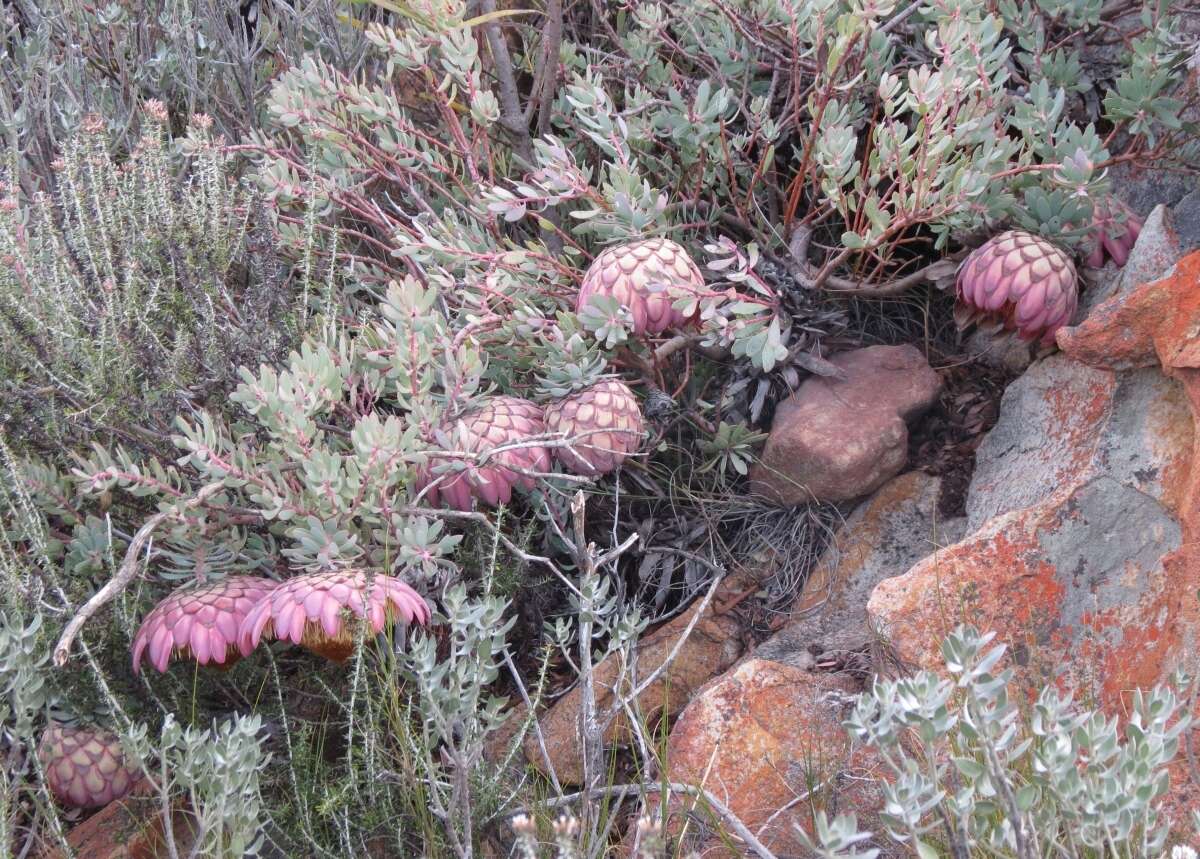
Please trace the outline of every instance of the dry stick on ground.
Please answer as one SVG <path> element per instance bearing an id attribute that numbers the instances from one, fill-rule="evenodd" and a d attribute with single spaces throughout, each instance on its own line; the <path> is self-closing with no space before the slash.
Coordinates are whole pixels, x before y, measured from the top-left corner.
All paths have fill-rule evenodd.
<path id="1" fill-rule="evenodd" d="M 63 667 L 68 660 L 72 643 L 85 623 L 101 608 L 121 593 L 135 577 L 139 568 L 139 558 L 152 536 L 155 529 L 168 519 L 181 517 L 185 511 L 203 504 L 211 497 L 225 488 L 222 481 L 202 487 L 195 496 L 168 510 L 159 512 L 150 518 L 136 533 L 127 550 L 117 573 L 81 607 L 65 628 L 53 652 L 53 662 L 58 667 Z"/>

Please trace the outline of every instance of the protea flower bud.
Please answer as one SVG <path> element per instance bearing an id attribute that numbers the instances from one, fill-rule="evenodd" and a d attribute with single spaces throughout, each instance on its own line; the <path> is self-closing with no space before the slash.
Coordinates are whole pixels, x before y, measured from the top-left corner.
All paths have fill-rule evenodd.
<path id="1" fill-rule="evenodd" d="M 1055 331 L 1069 321 L 1077 305 L 1077 282 L 1075 268 L 1069 256 L 1057 247 L 1030 233 L 1013 230 L 996 236 L 971 253 L 958 269 L 957 292 L 960 304 L 955 314 L 960 326 L 989 317 L 1016 331 L 1024 339 L 1040 338 L 1045 343 L 1053 343 Z"/>
<path id="2" fill-rule="evenodd" d="M 287 640 L 334 661 L 343 661 L 353 653 L 356 627 L 347 614 L 366 619 L 372 633 L 380 633 L 399 619 L 406 623 L 428 624 L 431 616 L 430 608 L 423 598 L 400 579 L 379 573 L 370 578 L 364 570 L 340 570 L 305 574 L 287 580 L 261 599 L 245 618 L 240 630 L 239 641 L 244 653 L 250 653 L 263 638 Z"/>
<path id="3" fill-rule="evenodd" d="M 555 447 L 555 455 L 563 465 L 574 473 L 585 476 L 599 476 L 615 470 L 629 455 L 638 449 L 642 441 L 644 421 L 637 399 L 631 390 L 619 379 L 607 379 L 548 405 L 545 412 L 547 430 L 571 441 L 571 445 Z"/>
<path id="4" fill-rule="evenodd" d="M 634 318 L 634 335 L 659 333 L 671 327 L 683 325 L 688 319 L 671 305 L 682 294 L 696 294 L 704 289 L 703 275 L 682 246 L 668 239 L 653 238 L 609 248 L 596 257 L 584 275 L 577 301 L 577 311 L 582 311 L 593 296 L 610 296 L 628 309 Z"/>
<path id="5" fill-rule="evenodd" d="M 139 672 L 143 656 L 148 647 L 151 664 L 160 672 L 165 672 L 170 661 L 175 656 L 192 657 L 199 664 L 230 665 L 248 652 L 239 649 L 238 634 L 242 621 L 258 602 L 277 587 L 277 582 L 262 577 L 246 576 L 231 576 L 199 586 L 179 588 L 164 599 L 145 617 L 134 639 L 132 654 L 133 670 L 135 674 Z"/>
<path id="6" fill-rule="evenodd" d="M 1116 199 L 1097 201 L 1093 212 L 1091 244 L 1085 263 L 1089 268 L 1102 268 L 1107 255 L 1118 267 L 1125 265 L 1130 252 L 1140 233 L 1142 222 L 1125 204 Z"/>
<path id="7" fill-rule="evenodd" d="M 114 733 L 98 729 L 80 727 L 51 722 L 47 726 L 39 742 L 36 753 L 44 771 L 48 788 L 57 800 L 67 807 L 83 809 L 102 806 L 126 796 L 141 777 L 141 769 L 127 761 L 119 739 Z"/>
<path id="8" fill-rule="evenodd" d="M 490 506 L 509 503 L 514 486 L 532 489 L 536 481 L 531 474 L 550 471 L 550 451 L 542 444 L 530 443 L 526 446 L 502 450 L 480 463 L 469 459 L 464 470 L 446 472 L 436 483 L 432 468 L 453 458 L 446 456 L 434 456 L 416 482 L 418 490 L 431 484 L 426 496 L 432 504 L 443 503 L 454 509 L 470 511 L 472 495 Z M 529 441 L 545 434 L 543 409 L 537 404 L 517 397 L 497 396 L 459 418 L 446 434 L 451 445 L 465 453 L 482 454 L 500 447 Z"/>

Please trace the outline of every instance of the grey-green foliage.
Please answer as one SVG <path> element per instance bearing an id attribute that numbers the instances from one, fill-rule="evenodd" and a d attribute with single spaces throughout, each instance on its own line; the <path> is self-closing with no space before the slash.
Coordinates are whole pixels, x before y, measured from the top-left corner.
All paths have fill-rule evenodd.
<path id="1" fill-rule="evenodd" d="M 47 678 L 49 655 L 41 632 L 42 618 L 38 613 L 26 622 L 10 610 L 0 611 L 0 724 L 15 737 L 24 739 L 32 736 L 34 723 L 43 713 L 51 698 Z"/>
<path id="2" fill-rule="evenodd" d="M 238 141 L 261 124 L 263 98 L 282 62 L 307 50 L 326 51 L 350 68 L 362 60 L 362 40 L 350 20 L 362 15 L 334 0 L 260 0 L 252 5 L 241 0 L 140 0 L 135 4 L 124 2 L 84 3 L 73 0 L 17 0 L 4 6 L 3 34 L 6 49 L 0 57 L 0 132 L 9 155 L 22 157 L 34 172 L 44 177 L 56 151 L 90 114 L 98 114 L 120 148 L 131 149 L 138 138 L 136 118 L 145 100 L 158 99 L 169 109 L 174 130 L 181 130 L 191 115 L 204 112 L 214 119 L 216 134 Z M 249 22 L 245 15 L 252 8 L 258 13 Z"/>
<path id="3" fill-rule="evenodd" d="M 799 288 L 851 270 L 868 282 L 885 281 L 913 263 L 911 251 L 935 252 L 978 232 L 1012 222 L 1072 245 L 1084 237 L 1096 204 L 1112 193 L 1106 168 L 1119 160 L 1184 163 L 1197 152 L 1197 125 L 1176 118 L 1186 57 L 1175 36 L 1180 5 L 1147 0 L 1143 14 L 1148 30 L 1100 69 L 1078 46 L 1109 31 L 1094 0 L 1048 0 L 1036 4 L 949 0 L 920 4 L 831 0 L 682 0 L 641 3 L 598 24 L 589 15 L 520 26 L 506 18 L 481 23 L 468 20 L 475 5 L 456 0 L 418 14 L 411 3 L 366 28 L 373 74 L 352 75 L 326 55 L 307 55 L 278 78 L 268 102 L 274 124 L 257 142 L 260 183 L 273 203 L 283 241 L 306 260 L 315 244 L 350 261 L 360 286 L 378 291 L 406 271 L 438 271 L 466 287 L 442 300 L 481 317 L 531 308 L 547 318 L 563 310 L 561 299 L 601 245 L 649 235 L 669 235 L 710 254 L 709 290 L 676 303 L 698 311 L 706 344 L 726 349 L 762 374 L 788 365 L 802 339 L 821 335 L 750 278 L 758 251 L 786 261 Z M 601 298 L 582 312 L 581 327 L 607 348 L 639 349 L 622 308 Z M 505 79 L 509 63 L 539 82 L 545 57 L 552 57 L 563 85 L 549 92 Z M 811 228 L 814 236 L 794 258 L 789 240 Z M 331 251 L 324 233 L 331 217 L 344 224 Z"/>
<path id="4" fill-rule="evenodd" d="M 150 741 L 145 725 L 132 727 L 125 738 L 126 745 L 143 762 L 158 761 L 148 766 L 148 773 L 159 793 L 168 802 L 177 797 L 184 797 L 195 825 L 195 840 L 191 856 L 238 857 L 257 855 L 263 844 L 263 805 L 260 789 L 261 774 L 269 761 L 259 737 L 262 726 L 261 717 L 237 715 L 206 729 L 182 726 L 168 713 L 157 742 Z"/>
<path id="5" fill-rule="evenodd" d="M 405 674 L 412 679 L 414 705 L 420 721 L 420 742 L 415 743 L 417 774 L 424 780 L 428 800 L 443 824 L 447 837 L 458 856 L 470 855 L 470 845 L 476 837 L 479 786 L 474 781 L 484 765 L 485 742 L 505 720 L 505 700 L 489 692 L 500 673 L 508 633 L 516 619 L 504 617 L 506 603 L 492 596 L 471 600 L 461 585 L 445 591 L 438 621 L 446 626 L 448 651 L 439 657 L 437 640 L 427 635 L 415 640 L 404 658 Z"/>
<path id="6" fill-rule="evenodd" d="M 8 850 L 19 842 L 19 808 L 28 800 L 22 789 L 27 781 L 38 778 L 30 770 L 35 744 L 35 729 L 50 703 L 52 692 L 47 681 L 49 654 L 42 631 L 42 615 L 36 614 L 28 621 L 8 607 L 0 609 L 0 742 L 5 748 L 5 764 L 0 767 L 0 850 Z M 51 818 L 55 833 L 61 838 L 61 826 L 56 818 Z"/>
<path id="7" fill-rule="evenodd" d="M 881 785 L 885 805 L 880 817 L 889 838 L 924 859 L 949 851 L 953 856 L 1052 857 L 1120 856 L 1153 858 L 1162 855 L 1169 828 L 1158 807 L 1171 789 L 1167 765 L 1175 759 L 1182 735 L 1193 721 L 1176 689 L 1166 686 L 1134 691 L 1123 726 L 1115 718 L 1078 706 L 1051 685 L 1043 691 L 1027 716 L 1008 694 L 1012 668 L 998 670 L 1006 648 L 988 646 L 995 636 L 961 626 L 942 642 L 947 678 L 926 671 L 898 680 L 878 680 L 860 698 L 846 725 L 856 740 L 877 748 L 890 773 Z M 819 856 L 846 856 L 863 837 L 851 817 L 818 820 Z"/>
<path id="8" fill-rule="evenodd" d="M 700 472 L 719 469 L 723 472 L 729 468 L 742 475 L 747 475 L 750 465 L 754 460 L 754 447 L 766 439 L 766 434 L 753 432 L 743 424 L 732 424 L 721 421 L 711 439 L 702 440 L 699 446 L 702 453 L 707 456 L 707 461 L 700 466 Z"/>
<path id="9" fill-rule="evenodd" d="M 271 277 L 255 278 L 248 251 L 248 228 L 254 204 L 231 176 L 232 163 L 200 117 L 183 139 L 167 139 L 163 106 L 150 104 L 142 117 L 144 133 L 128 158 L 117 158 L 99 123 L 90 123 L 65 143 L 56 162 L 57 193 L 22 193 L 19 174 L 7 173 L 0 208 L 0 335 L 7 344 L 0 360 L 0 412 L 11 429 L 10 438 L 47 451 L 84 439 L 107 438 L 151 449 L 164 447 L 174 414 L 205 403 L 218 407 L 240 363 L 276 353 L 294 326 L 287 286 Z"/>
<path id="10" fill-rule="evenodd" d="M 421 579 L 444 574 L 457 540 L 406 500 L 407 490 L 430 445 L 421 432 L 438 424 L 449 405 L 468 405 L 479 386 L 483 366 L 481 353 L 469 338 L 453 344 L 449 324 L 437 308 L 438 286 L 424 288 L 411 279 L 394 285 L 379 309 L 376 325 L 355 339 L 334 335 L 328 343 L 309 340 L 279 369 L 263 364 L 255 374 L 246 369 L 231 399 L 238 412 L 235 421 L 208 410 L 178 421 L 173 439 L 180 458 L 173 464 L 139 456 L 121 447 L 108 451 L 98 447 L 73 470 L 79 490 L 91 498 L 118 489 L 168 505 L 208 484 L 223 483 L 226 489 L 205 506 L 205 517 L 176 522 L 159 537 L 152 561 L 167 563 L 171 575 L 195 574 L 200 563 L 207 572 L 250 571 L 283 556 L 295 569 L 325 568 L 359 561 Z M 356 392 L 367 397 L 371 407 L 360 410 L 347 404 Z"/>

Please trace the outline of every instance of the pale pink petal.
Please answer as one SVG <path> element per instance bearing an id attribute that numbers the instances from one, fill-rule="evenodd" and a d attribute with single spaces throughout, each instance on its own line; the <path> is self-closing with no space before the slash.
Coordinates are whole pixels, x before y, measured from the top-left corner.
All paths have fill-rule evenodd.
<path id="1" fill-rule="evenodd" d="M 230 646 L 233 642 L 224 636 L 220 630 L 214 628 L 209 631 L 210 661 L 216 664 L 223 665 L 226 661 L 229 655 Z"/>
<path id="2" fill-rule="evenodd" d="M 303 638 L 307 619 L 306 614 L 302 605 L 292 605 L 288 619 L 288 627 L 289 633 L 287 637 L 295 644 L 300 644 Z"/>
<path id="3" fill-rule="evenodd" d="M 334 599 L 328 598 L 321 605 L 320 615 L 322 627 L 326 635 L 331 638 L 338 634 L 340 627 L 340 606 Z"/>
<path id="4" fill-rule="evenodd" d="M 193 657 L 198 664 L 202 665 L 207 663 L 211 654 L 210 647 L 210 643 L 208 631 L 200 623 L 193 626 L 190 642 L 190 646 Z"/>
<path id="5" fill-rule="evenodd" d="M 383 630 L 386 624 L 385 601 L 372 598 L 369 613 L 369 623 L 373 632 L 377 633 Z"/>
<path id="6" fill-rule="evenodd" d="M 175 646 L 170 631 L 161 626 L 154 634 L 150 643 L 150 657 L 152 665 L 161 673 L 165 672 L 169 664 L 171 654 Z"/>
<path id="7" fill-rule="evenodd" d="M 236 617 L 231 613 L 221 613 L 216 619 L 213 625 L 215 630 L 219 631 L 222 637 L 228 642 L 233 642 L 237 640 L 238 634 L 238 623 Z"/>
<path id="8" fill-rule="evenodd" d="M 186 646 L 190 638 L 193 619 L 189 616 L 185 615 L 176 623 L 171 631 L 173 635 L 175 646 L 181 649 Z"/>

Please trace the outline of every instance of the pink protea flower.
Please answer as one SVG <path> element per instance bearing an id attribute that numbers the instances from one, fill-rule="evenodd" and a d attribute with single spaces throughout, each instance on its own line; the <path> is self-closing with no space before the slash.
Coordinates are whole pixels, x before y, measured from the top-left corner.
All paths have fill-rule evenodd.
<path id="1" fill-rule="evenodd" d="M 528 446 L 501 451 L 480 464 L 472 462 L 463 470 L 440 475 L 440 481 L 429 488 L 426 496 L 433 505 L 441 503 L 458 510 L 471 510 L 473 496 L 491 507 L 509 503 L 514 486 L 533 489 L 536 480 L 529 474 L 549 472 L 551 464 L 550 453 L 544 445 L 532 443 Z M 507 445 L 533 439 L 545 433 L 543 409 L 535 403 L 513 396 L 496 396 L 459 418 L 444 433 L 451 445 L 461 445 L 464 452 L 479 454 Z M 419 491 L 435 480 L 432 469 L 451 458 L 434 456 L 417 480 L 416 487 Z"/>
<path id="2" fill-rule="evenodd" d="M 685 249 L 675 242 L 664 238 L 652 238 L 609 248 L 597 256 L 584 275 L 576 304 L 577 311 L 582 311 L 594 295 L 610 296 L 628 309 L 634 318 L 634 334 L 657 334 L 669 328 L 683 325 L 688 319 L 673 307 L 673 302 L 682 295 L 700 293 L 705 286 L 702 274 Z"/>
<path id="3" fill-rule="evenodd" d="M 428 624 L 431 616 L 430 607 L 422 597 L 400 579 L 377 572 L 370 581 L 364 570 L 339 570 L 305 574 L 287 580 L 260 601 L 245 618 L 241 627 L 239 640 L 243 653 L 249 653 L 265 638 L 287 640 L 334 661 L 343 661 L 350 656 L 354 649 L 355 624 L 348 622 L 347 611 L 355 617 L 366 618 L 373 633 L 379 633 L 399 619 L 406 623 Z"/>
<path id="4" fill-rule="evenodd" d="M 36 752 L 45 774 L 47 786 L 56 799 L 66 807 L 83 809 L 99 807 L 126 796 L 141 777 L 141 769 L 127 761 L 119 739 L 115 734 L 100 729 L 79 727 L 50 721 L 42 735 Z"/>
<path id="5" fill-rule="evenodd" d="M 171 659 L 176 656 L 192 657 L 200 665 L 211 664 L 224 667 L 232 664 L 248 652 L 239 650 L 238 635 L 241 623 L 247 614 L 261 599 L 277 587 L 277 583 L 267 578 L 237 575 L 193 587 L 187 586 L 177 589 L 155 606 L 142 622 L 133 642 L 132 659 L 134 674 L 139 672 L 144 652 L 148 650 L 151 664 L 160 672 L 165 672 Z"/>
<path id="6" fill-rule="evenodd" d="M 959 268 L 957 279 L 958 306 L 955 314 L 960 326 L 987 319 L 998 322 L 1028 340 L 1040 338 L 1044 344 L 1054 343 L 1054 332 L 1069 321 L 1077 306 L 1077 280 L 1074 264 L 1064 251 L 1035 235 L 1014 229 L 995 237 L 970 254 Z"/>
<path id="7" fill-rule="evenodd" d="M 1128 259 L 1129 254 L 1140 233 L 1143 223 L 1125 204 L 1115 198 L 1096 202 L 1093 213 L 1091 247 L 1085 263 L 1089 268 L 1102 268 L 1107 256 L 1119 267 L 1124 265 Z"/>
<path id="8" fill-rule="evenodd" d="M 555 447 L 555 455 L 566 468 L 581 476 L 598 476 L 611 472 L 640 447 L 643 439 L 644 420 L 636 397 L 625 383 L 617 379 L 606 379 L 553 403 L 546 407 L 546 424 L 549 431 L 575 440 L 572 446 Z"/>

